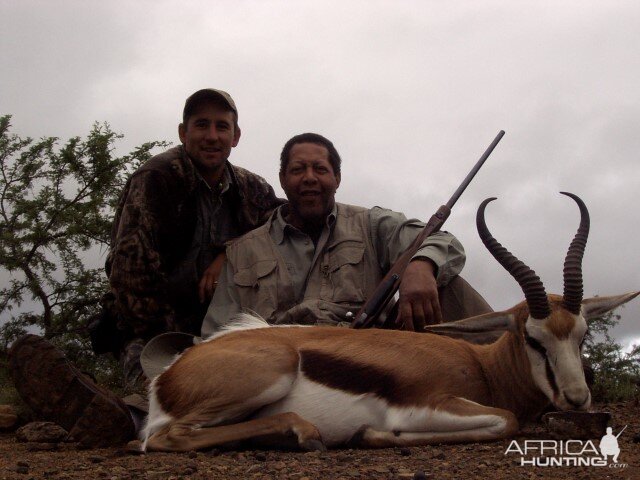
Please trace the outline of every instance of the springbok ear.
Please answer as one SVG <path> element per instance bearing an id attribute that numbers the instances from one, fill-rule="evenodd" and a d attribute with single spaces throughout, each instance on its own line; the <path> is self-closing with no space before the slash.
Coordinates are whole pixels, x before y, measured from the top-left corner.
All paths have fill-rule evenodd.
<path id="1" fill-rule="evenodd" d="M 424 331 L 456 338 L 460 338 L 473 343 L 491 343 L 501 336 L 506 331 L 517 331 L 517 326 L 513 315 L 506 312 L 492 312 L 452 322 L 426 326 Z"/>
<path id="2" fill-rule="evenodd" d="M 582 306 L 583 314 L 586 320 L 599 317 L 621 305 L 631 300 L 640 294 L 640 291 L 615 296 L 601 297 L 595 297 L 582 300 Z"/>

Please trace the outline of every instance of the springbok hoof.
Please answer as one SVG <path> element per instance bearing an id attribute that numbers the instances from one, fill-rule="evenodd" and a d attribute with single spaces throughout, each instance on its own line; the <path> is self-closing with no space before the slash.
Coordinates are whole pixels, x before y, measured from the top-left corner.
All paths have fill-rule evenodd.
<path id="1" fill-rule="evenodd" d="M 300 444 L 301 448 L 306 451 L 319 451 L 324 452 L 328 450 L 322 441 L 315 439 L 308 439 Z"/>
<path id="2" fill-rule="evenodd" d="M 138 455 L 146 453 L 143 449 L 142 446 L 142 442 L 139 440 L 133 440 L 128 442 L 125 448 L 125 451 L 130 454 L 134 455 Z"/>
<path id="3" fill-rule="evenodd" d="M 364 437 L 369 427 L 368 425 L 362 425 L 347 442 L 346 446 L 357 448 L 363 443 Z"/>

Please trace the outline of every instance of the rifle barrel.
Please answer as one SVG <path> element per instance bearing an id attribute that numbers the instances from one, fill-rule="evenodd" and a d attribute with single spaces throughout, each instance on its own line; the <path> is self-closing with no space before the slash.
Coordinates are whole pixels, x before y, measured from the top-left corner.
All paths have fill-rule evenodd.
<path id="1" fill-rule="evenodd" d="M 379 323 L 378 316 L 397 291 L 403 274 L 412 257 L 419 248 L 425 238 L 439 230 L 448 217 L 453 206 L 492 152 L 505 133 L 502 129 L 480 158 L 446 205 L 442 205 L 431 218 L 420 233 L 408 248 L 397 260 L 356 315 L 351 324 L 351 328 L 364 328 Z"/>
<path id="2" fill-rule="evenodd" d="M 446 205 L 450 210 L 465 190 L 494 149 L 505 134 L 504 130 L 500 130 L 496 137 L 474 166 L 470 172 L 446 204 Z"/>

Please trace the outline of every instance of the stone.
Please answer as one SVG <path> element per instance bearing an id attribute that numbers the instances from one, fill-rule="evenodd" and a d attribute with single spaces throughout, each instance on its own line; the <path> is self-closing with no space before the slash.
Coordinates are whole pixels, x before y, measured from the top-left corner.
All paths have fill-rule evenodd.
<path id="1" fill-rule="evenodd" d="M 262 465 L 254 464 L 250 466 L 245 470 L 245 476 L 246 476 L 255 472 L 258 473 L 263 469 L 263 466 Z"/>
<path id="2" fill-rule="evenodd" d="M 607 412 L 588 412 L 566 411 L 564 412 L 551 412 L 543 415 L 542 420 L 545 424 L 550 435 L 557 440 L 571 440 L 569 439 L 583 440 L 600 439 L 606 432 L 607 426 L 611 418 L 611 414 Z"/>
<path id="3" fill-rule="evenodd" d="M 35 442 L 29 442 L 26 447 L 26 450 L 31 452 L 44 451 L 54 451 L 58 449 L 58 444 L 49 442 L 45 443 Z"/>
<path id="4" fill-rule="evenodd" d="M 371 468 L 372 471 L 383 474 L 385 473 L 389 473 L 389 468 L 384 466 L 375 466 Z"/>
<path id="5" fill-rule="evenodd" d="M 0 429 L 7 430 L 12 429 L 16 426 L 18 421 L 18 417 L 17 413 L 12 405 L 0 405 Z"/>
<path id="6" fill-rule="evenodd" d="M 18 429 L 16 432 L 16 439 L 21 442 L 55 443 L 63 442 L 68 436 L 68 432 L 58 425 L 52 422 L 31 422 Z"/>
<path id="7" fill-rule="evenodd" d="M 435 451 L 433 454 L 432 458 L 438 460 L 444 460 L 446 457 L 445 453 L 442 451 Z"/>

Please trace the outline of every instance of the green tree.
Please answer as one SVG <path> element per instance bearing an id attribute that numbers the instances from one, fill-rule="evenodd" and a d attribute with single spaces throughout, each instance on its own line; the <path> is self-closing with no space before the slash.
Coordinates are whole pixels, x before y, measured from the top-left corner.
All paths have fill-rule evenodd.
<path id="1" fill-rule="evenodd" d="M 609 330 L 619 322 L 621 316 L 612 311 L 601 317 L 590 321 L 588 334 L 584 346 L 584 354 L 594 371 L 594 383 L 591 390 L 593 399 L 599 402 L 611 402 L 628 400 L 640 394 L 640 345 L 634 345 L 629 352 L 625 353 L 621 345 L 610 336 Z"/>
<path id="2" fill-rule="evenodd" d="M 106 290 L 106 277 L 101 264 L 108 245 L 111 223 L 118 196 L 131 172 L 142 162 L 150 157 L 153 148 L 167 146 L 166 142 L 146 142 L 125 156 L 115 156 L 115 144 L 123 136 L 112 131 L 108 124 L 95 123 L 86 138 L 74 137 L 59 147 L 57 138 L 49 137 L 35 140 L 10 133 L 11 116 L 0 116 L 0 277 L 4 286 L 0 291 L 0 349 L 5 350 L 14 339 L 25 332 L 34 330 L 63 347 L 73 360 L 78 361 L 89 352 L 86 330 L 86 321 L 98 311 L 100 297 Z"/>

